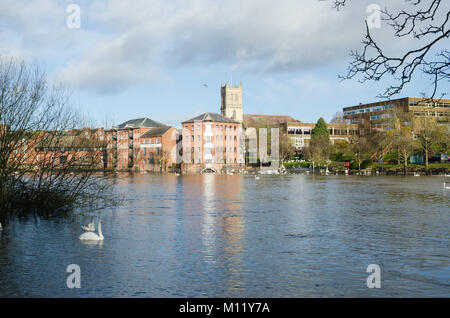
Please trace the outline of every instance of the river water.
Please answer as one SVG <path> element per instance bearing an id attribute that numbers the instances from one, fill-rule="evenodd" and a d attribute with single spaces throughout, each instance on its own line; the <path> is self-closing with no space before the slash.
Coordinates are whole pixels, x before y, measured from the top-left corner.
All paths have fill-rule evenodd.
<path id="1" fill-rule="evenodd" d="M 48 220 L 29 218 L 12 220 L 0 236 L 0 297 L 436 297 L 450 297 L 450 190 L 443 189 L 443 177 L 391 177 L 383 176 L 361 177 L 355 176 L 263 175 L 259 181 L 248 175 L 219 175 L 167 176 L 146 174 L 142 175 L 119 175 L 111 184 L 126 198 L 123 206 L 94 213 L 89 212 Z M 80 225 L 89 222 L 92 215 L 99 216 L 103 222 L 104 243 L 85 244 L 78 239 L 81 232 Z M 378 264 L 381 269 L 381 289 L 369 289 L 366 284 L 368 264 Z M 78 264 L 81 270 L 81 288 L 69 289 L 65 283 L 69 275 L 66 271 L 68 264 Z"/>

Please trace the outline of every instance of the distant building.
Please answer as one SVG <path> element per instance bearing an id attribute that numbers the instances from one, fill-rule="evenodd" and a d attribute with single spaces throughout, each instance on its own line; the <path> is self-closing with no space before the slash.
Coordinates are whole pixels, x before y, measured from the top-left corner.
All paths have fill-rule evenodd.
<path id="1" fill-rule="evenodd" d="M 227 117 L 240 123 L 244 122 L 243 121 L 243 114 L 242 91 L 242 83 L 238 86 L 234 86 L 226 84 L 221 86 L 221 108 L 220 108 L 222 116 Z"/>
<path id="2" fill-rule="evenodd" d="M 343 107 L 344 117 L 350 124 L 358 124 L 363 127 L 381 131 L 389 129 L 389 119 L 392 115 L 392 111 L 397 108 L 408 112 L 412 112 L 414 116 L 423 117 L 428 116 L 436 118 L 439 124 L 450 124 L 450 99 L 431 100 L 420 98 L 405 97 L 405 98 L 397 99 L 366 104 L 362 104 L 355 106 L 347 107 Z"/>
<path id="3" fill-rule="evenodd" d="M 206 170 L 220 171 L 227 170 L 234 170 L 243 168 L 244 160 L 243 151 L 239 151 L 242 144 L 240 139 L 242 126 L 240 122 L 218 114 L 209 112 L 200 115 L 189 120 L 182 122 L 183 160 L 181 170 L 186 173 L 197 173 Z"/>
<path id="4" fill-rule="evenodd" d="M 299 122 L 290 116 L 284 115 L 264 115 L 244 114 L 244 127 L 278 127 L 284 124 L 291 122 Z"/>
<path id="5" fill-rule="evenodd" d="M 311 135 L 312 131 L 316 124 L 314 123 L 304 123 L 296 121 L 297 122 L 290 122 L 283 124 L 283 133 L 287 135 L 291 140 L 293 145 L 297 150 L 301 150 L 309 145 L 311 139 Z M 349 137 L 359 134 L 359 130 L 358 125 L 354 124 L 347 124 L 329 123 L 327 125 L 329 130 L 331 143 L 335 144 L 334 143 L 339 140 L 344 140 L 349 141 Z"/>

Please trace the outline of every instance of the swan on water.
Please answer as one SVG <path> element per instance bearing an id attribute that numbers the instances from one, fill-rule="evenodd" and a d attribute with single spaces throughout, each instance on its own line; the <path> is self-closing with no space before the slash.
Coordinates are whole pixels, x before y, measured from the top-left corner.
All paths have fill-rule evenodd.
<path id="1" fill-rule="evenodd" d="M 95 223 L 94 218 L 93 216 L 91 222 L 83 226 L 83 224 L 81 227 L 83 231 L 88 232 L 94 232 L 95 230 Z"/>
<path id="2" fill-rule="evenodd" d="M 255 180 L 259 180 L 261 178 L 259 176 L 255 175 Z"/>
<path id="3" fill-rule="evenodd" d="M 414 176 L 420 176 L 420 174 L 416 172 L 415 171 Z"/>
<path id="4" fill-rule="evenodd" d="M 444 189 L 450 189 L 450 185 L 446 185 L 446 182 L 443 182 L 443 185 Z"/>
<path id="5" fill-rule="evenodd" d="M 102 236 L 101 226 L 102 222 L 100 221 L 99 220 L 98 227 L 98 234 L 93 232 L 86 232 L 81 235 L 80 235 L 79 239 L 85 241 L 103 241 L 104 239 L 103 234 Z"/>

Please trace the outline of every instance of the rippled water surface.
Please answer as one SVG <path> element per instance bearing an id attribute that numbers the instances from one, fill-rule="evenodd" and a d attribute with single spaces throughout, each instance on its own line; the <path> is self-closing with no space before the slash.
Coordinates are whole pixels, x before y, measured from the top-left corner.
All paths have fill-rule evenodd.
<path id="1" fill-rule="evenodd" d="M 324 177 L 301 175 L 263 176 L 257 181 L 252 176 L 232 175 L 171 176 L 149 175 L 123 175 L 113 181 L 113 185 L 126 199 L 124 206 L 95 213 L 90 212 L 48 220 L 30 218 L 11 221 L 0 237 L 0 297 L 30 296 L 39 297 L 399 297 L 433 296 L 450 297 L 450 190 L 442 189 L 443 177 L 375 177 L 332 176 Z M 103 222 L 104 243 L 83 244 L 78 238 L 81 233 L 80 225 L 89 222 L 91 214 L 100 216 Z M 67 264 L 78 264 L 81 269 L 81 289 L 66 288 Z M 368 289 L 366 268 L 370 264 L 379 264 L 381 268 L 381 289 Z"/>

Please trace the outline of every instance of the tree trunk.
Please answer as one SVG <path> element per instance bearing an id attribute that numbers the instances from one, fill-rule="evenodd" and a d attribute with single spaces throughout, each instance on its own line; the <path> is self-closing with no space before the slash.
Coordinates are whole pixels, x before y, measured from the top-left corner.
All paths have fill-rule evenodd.
<path id="1" fill-rule="evenodd" d="M 407 163 L 408 157 L 406 154 L 404 157 L 404 174 L 406 177 L 407 173 Z"/>
<path id="2" fill-rule="evenodd" d="M 428 149 L 426 149 L 425 152 L 425 159 L 426 173 L 428 176 L 429 171 L 428 162 Z"/>

